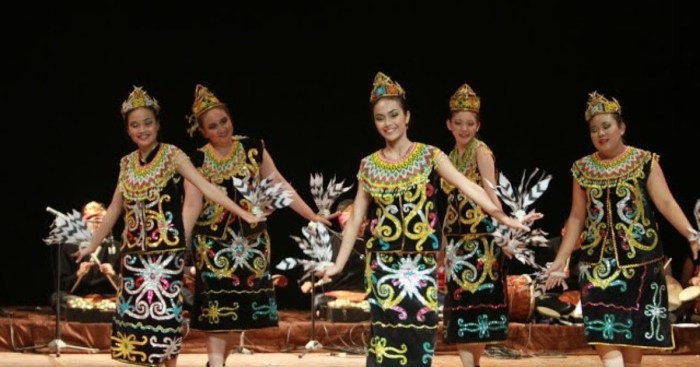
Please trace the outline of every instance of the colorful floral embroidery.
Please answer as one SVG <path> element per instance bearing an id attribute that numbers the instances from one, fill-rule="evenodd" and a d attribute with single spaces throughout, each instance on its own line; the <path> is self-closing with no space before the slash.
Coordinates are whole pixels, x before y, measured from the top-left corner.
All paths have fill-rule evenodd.
<path id="1" fill-rule="evenodd" d="M 122 158 L 120 166 L 121 166 L 119 177 L 119 187 L 126 200 L 137 201 L 152 201 L 159 191 L 166 186 L 176 173 L 176 167 L 183 159 L 190 159 L 180 149 L 172 145 L 166 144 L 161 144 L 160 148 L 152 160 L 146 164 L 142 164 L 139 159 L 139 152 L 135 151 Z"/>

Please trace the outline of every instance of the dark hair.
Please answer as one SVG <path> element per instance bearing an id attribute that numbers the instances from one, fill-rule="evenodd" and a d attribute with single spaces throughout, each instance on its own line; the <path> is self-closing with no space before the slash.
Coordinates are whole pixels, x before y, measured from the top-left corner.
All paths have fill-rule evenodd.
<path id="1" fill-rule="evenodd" d="M 604 112 L 612 116 L 618 124 L 626 124 L 626 122 L 623 118 L 620 112 Z M 592 116 L 587 120 L 585 121 L 588 126 L 590 126 L 590 122 L 596 115 L 601 114 L 605 114 L 603 113 L 599 113 Z"/>
<path id="2" fill-rule="evenodd" d="M 155 108 L 152 106 L 140 106 L 140 107 L 146 108 L 152 111 L 154 115 L 157 122 L 161 121 L 160 120 L 159 111 Z M 128 119 L 131 113 L 139 107 L 130 110 L 124 114 L 124 118 L 123 119 L 126 125 L 127 122 L 128 124 Z"/>
<path id="3" fill-rule="evenodd" d="M 397 101 L 404 112 L 404 113 L 410 110 L 408 103 L 405 97 L 397 96 L 390 96 L 386 97 L 383 97 L 379 98 L 373 102 L 370 103 L 370 113 L 373 114 L 373 110 L 378 101 L 382 99 L 389 99 Z"/>
<path id="4" fill-rule="evenodd" d="M 449 112 L 448 119 L 452 119 L 454 116 L 456 114 L 460 112 L 467 111 L 465 110 L 450 110 Z M 481 123 L 481 117 L 480 112 L 468 111 L 466 112 L 470 112 L 474 113 L 476 118 L 477 122 Z"/>
<path id="5" fill-rule="evenodd" d="M 626 126 L 626 121 L 625 121 L 620 113 L 612 113 L 613 118 L 621 125 L 621 124 L 625 124 Z"/>
<path id="6" fill-rule="evenodd" d="M 625 121 L 620 113 L 614 112 L 608 112 L 607 114 L 611 115 L 614 120 L 620 125 L 624 124 L 627 125 L 626 121 Z M 587 121 L 586 122 L 587 126 L 591 127 L 590 126 L 590 122 L 597 114 L 593 116 Z"/>
<path id="7" fill-rule="evenodd" d="M 226 104 L 222 103 L 218 105 L 217 105 L 206 110 L 200 113 L 198 117 L 197 118 L 197 123 L 199 127 L 202 127 L 202 121 L 201 119 L 204 114 L 208 111 L 217 107 L 223 109 L 226 113 L 229 118 L 229 119 L 233 124 L 233 118 L 229 108 Z"/>
<path id="8" fill-rule="evenodd" d="M 336 209 L 337 211 L 341 211 L 353 204 L 354 200 L 349 198 L 341 201 L 336 205 Z"/>

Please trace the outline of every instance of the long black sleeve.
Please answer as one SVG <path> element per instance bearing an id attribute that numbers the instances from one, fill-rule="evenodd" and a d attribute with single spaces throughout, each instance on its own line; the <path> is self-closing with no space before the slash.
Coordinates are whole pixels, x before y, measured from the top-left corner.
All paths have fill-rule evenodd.
<path id="1" fill-rule="evenodd" d="M 95 294 L 116 294 L 115 290 L 105 275 L 100 272 L 99 266 L 95 264 L 90 269 L 81 279 L 73 294 L 78 295 Z M 78 280 L 77 272 L 79 265 L 70 255 L 79 249 L 77 245 L 67 244 L 62 246 L 62 254 L 59 258 L 61 269 L 61 290 L 68 293 Z M 109 237 L 96 251 L 96 256 L 101 263 L 110 263 L 116 272 L 118 272 L 119 260 L 119 243 Z M 82 262 L 92 261 L 87 256 Z"/>

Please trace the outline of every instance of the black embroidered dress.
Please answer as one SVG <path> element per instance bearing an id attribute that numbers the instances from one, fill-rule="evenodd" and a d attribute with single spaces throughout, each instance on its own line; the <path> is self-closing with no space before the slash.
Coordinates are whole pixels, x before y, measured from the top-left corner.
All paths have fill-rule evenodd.
<path id="1" fill-rule="evenodd" d="M 506 277 L 503 266 L 505 258 L 501 248 L 495 243 L 492 233 L 495 229 L 493 221 L 477 204 L 443 180 L 441 186 L 448 196 L 447 205 L 443 228 L 447 248 L 445 257 L 446 289 L 444 311 L 444 339 L 446 343 L 492 343 L 506 341 L 508 334 L 508 310 Z M 476 184 L 482 185 L 482 178 L 478 170 L 476 155 L 477 149 L 482 149 L 492 155 L 491 151 L 486 144 L 473 138 L 461 156 L 455 148 L 450 154 L 450 159 L 457 169 Z"/>
<path id="2" fill-rule="evenodd" d="M 366 366 L 430 366 L 434 352 L 438 325 L 437 302 L 437 253 L 440 249 L 439 235 L 436 231 L 438 220 L 435 204 L 436 188 L 434 184 L 437 176 L 435 169 L 446 156 L 442 151 L 435 147 L 415 142 L 405 157 L 397 161 L 387 161 L 378 151 L 363 159 L 357 176 L 362 189 L 372 197 L 373 201 L 368 213 L 371 237 L 367 242 L 366 279 L 371 317 L 371 335 Z"/>
<path id="3" fill-rule="evenodd" d="M 197 270 L 195 285 L 195 298 L 191 323 L 193 328 L 209 331 L 225 331 L 254 329 L 278 326 L 278 314 L 275 294 L 270 271 L 270 241 L 265 221 L 252 225 L 215 203 L 207 200 L 194 229 L 193 240 L 195 266 Z M 224 190 L 231 199 L 243 208 L 250 208 L 252 204 L 233 187 L 233 176 L 242 179 L 248 176 L 259 184 L 262 179 L 260 169 L 263 153 L 263 141 L 241 136 L 233 136 L 233 150 L 227 157 L 219 158 L 210 143 L 199 149 L 192 158 L 199 171 L 210 181 Z"/>
<path id="4" fill-rule="evenodd" d="M 668 311 L 668 299 L 663 264 L 663 251 L 659 236 L 653 205 L 646 188 L 649 172 L 659 157 L 651 152 L 628 146 L 623 154 L 613 160 L 601 160 L 596 153 L 576 161 L 571 168 L 573 175 L 586 194 L 587 208 L 579 266 L 580 272 L 581 297 L 584 320 L 584 332 L 590 344 L 604 344 L 659 349 L 674 349 L 674 343 Z"/>
<path id="5" fill-rule="evenodd" d="M 184 230 L 182 222 L 183 192 L 182 178 L 176 171 L 177 164 L 188 157 L 176 146 L 161 143 L 147 158 L 145 163 L 140 162 L 138 150 L 121 159 L 118 187 L 123 196 L 125 232 L 124 240 L 120 253 L 121 280 L 117 298 L 117 307 L 112 327 L 112 358 L 123 362 L 141 365 L 154 366 L 180 354 L 182 339 L 182 294 L 185 245 Z"/>

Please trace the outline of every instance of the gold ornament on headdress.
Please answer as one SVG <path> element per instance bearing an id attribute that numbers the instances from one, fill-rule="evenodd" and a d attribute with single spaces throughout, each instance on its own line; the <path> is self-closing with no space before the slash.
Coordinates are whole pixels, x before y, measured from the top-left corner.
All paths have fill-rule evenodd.
<path id="1" fill-rule="evenodd" d="M 121 112 L 122 116 L 125 118 L 127 113 L 134 109 L 141 107 L 150 107 L 154 109 L 156 113 L 159 113 L 160 109 L 159 105 L 156 99 L 151 97 L 147 92 L 140 87 L 134 86 L 134 88 L 126 100 L 122 103 Z"/>
<path id="2" fill-rule="evenodd" d="M 394 97 L 396 96 L 404 98 L 405 96 L 405 92 L 403 88 L 398 83 L 393 81 L 386 75 L 381 72 L 378 72 L 375 77 L 373 84 L 373 88 L 370 97 L 370 102 L 373 103 L 379 99 L 383 97 Z"/>
<path id="3" fill-rule="evenodd" d="M 480 98 L 473 90 L 469 85 L 465 83 L 454 93 L 450 99 L 449 104 L 451 111 L 470 111 L 475 113 L 479 113 L 480 107 Z"/>
<path id="4" fill-rule="evenodd" d="M 84 205 L 82 212 L 82 215 L 85 220 L 89 220 L 94 217 L 100 215 L 104 216 L 106 210 L 104 206 L 100 202 L 92 201 Z"/>
<path id="5" fill-rule="evenodd" d="M 614 98 L 611 100 L 609 100 L 604 96 L 595 91 L 589 94 L 589 98 L 587 103 L 587 107 L 585 113 L 585 120 L 588 121 L 594 116 L 598 114 L 605 113 L 614 113 L 621 114 L 621 106 L 618 101 Z"/>
<path id="6" fill-rule="evenodd" d="M 195 90 L 195 96 L 192 108 L 193 113 L 188 119 L 190 126 L 187 131 L 191 137 L 199 126 L 197 120 L 203 113 L 212 108 L 221 106 L 225 106 L 208 88 L 200 84 L 197 84 Z"/>
<path id="7" fill-rule="evenodd" d="M 210 109 L 215 107 L 224 105 L 208 88 L 198 83 L 195 90 L 195 99 L 192 106 L 192 111 L 196 119 L 204 112 Z"/>

